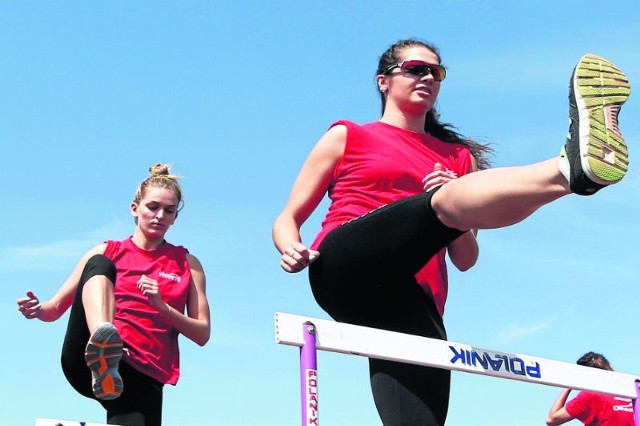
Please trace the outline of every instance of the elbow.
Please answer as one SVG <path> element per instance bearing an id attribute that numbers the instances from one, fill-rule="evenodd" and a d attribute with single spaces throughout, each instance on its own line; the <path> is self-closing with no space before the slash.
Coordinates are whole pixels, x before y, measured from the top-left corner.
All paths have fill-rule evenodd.
<path id="1" fill-rule="evenodd" d="M 193 339 L 194 342 L 201 347 L 205 346 L 208 342 L 210 339 L 210 335 L 209 333 L 207 334 L 202 336 L 198 336 L 198 337 Z"/>
<path id="2" fill-rule="evenodd" d="M 199 336 L 193 341 L 201 347 L 205 346 L 209 341 L 210 340 L 211 332 L 210 326 L 208 326 L 203 334 Z"/>
<path id="3" fill-rule="evenodd" d="M 476 262 L 471 262 L 460 265 L 456 265 L 457 269 L 462 272 L 465 272 L 472 268 L 474 266 Z"/>
<path id="4" fill-rule="evenodd" d="M 462 259 L 457 259 L 457 261 L 453 262 L 454 266 L 461 272 L 465 272 L 472 268 L 472 267 L 476 265 L 478 258 L 478 256 L 473 256 L 468 258 Z"/>
<path id="5" fill-rule="evenodd" d="M 565 422 L 560 422 L 555 419 L 551 416 L 548 416 L 546 419 L 546 425 L 549 426 L 557 426 L 562 424 Z"/>
<path id="6" fill-rule="evenodd" d="M 206 345 L 210 339 L 211 331 L 210 325 L 206 324 L 200 324 L 198 327 L 187 330 L 182 331 L 182 334 L 191 341 L 202 347 Z"/>
<path id="7" fill-rule="evenodd" d="M 475 244 L 475 240 L 473 240 L 473 245 L 469 246 L 461 246 L 459 243 L 455 246 L 451 244 L 448 248 L 449 257 L 452 263 L 459 271 L 464 272 L 475 266 L 479 258 L 479 250 L 477 244 Z M 457 240 L 461 242 L 465 240 Z M 474 234 L 468 233 L 472 236 Z"/>

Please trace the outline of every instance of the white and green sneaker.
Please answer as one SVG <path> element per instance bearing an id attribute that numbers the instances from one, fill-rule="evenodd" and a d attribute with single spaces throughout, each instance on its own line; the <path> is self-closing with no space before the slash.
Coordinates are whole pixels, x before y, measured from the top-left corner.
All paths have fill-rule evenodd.
<path id="1" fill-rule="evenodd" d="M 627 172 L 629 160 L 627 147 L 618 127 L 618 115 L 621 107 L 630 95 L 630 84 L 624 73 L 606 59 L 590 54 L 583 56 L 574 69 L 570 82 L 569 105 L 570 126 L 567 141 L 560 154 L 560 170 L 567 179 L 573 192 L 582 195 L 591 195 L 606 186 L 619 182 Z"/>

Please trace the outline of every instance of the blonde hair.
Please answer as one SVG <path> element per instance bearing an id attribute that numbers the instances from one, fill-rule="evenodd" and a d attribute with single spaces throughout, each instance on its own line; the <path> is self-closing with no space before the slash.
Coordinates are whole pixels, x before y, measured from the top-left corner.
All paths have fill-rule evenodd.
<path id="1" fill-rule="evenodd" d="M 157 163 L 149 168 L 150 175 L 145 180 L 140 183 L 135 192 L 133 202 L 137 204 L 144 196 L 148 188 L 165 188 L 174 191 L 175 194 L 178 200 L 178 211 L 183 207 L 181 186 L 178 182 L 179 176 L 170 174 L 171 167 L 169 164 Z"/>

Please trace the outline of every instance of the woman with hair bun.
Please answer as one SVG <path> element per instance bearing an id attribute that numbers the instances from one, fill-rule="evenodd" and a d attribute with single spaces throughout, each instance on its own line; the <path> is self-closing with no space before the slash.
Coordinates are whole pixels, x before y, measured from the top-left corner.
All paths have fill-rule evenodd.
<path id="1" fill-rule="evenodd" d="M 133 235 L 121 241 L 110 240 L 96 246 L 86 253 L 51 300 L 43 302 L 31 291 L 17 301 L 19 311 L 28 319 L 37 318 L 46 322 L 56 321 L 71 307 L 61 358 L 63 371 L 70 384 L 82 395 L 97 400 L 106 410 L 107 423 L 127 426 L 159 426 L 162 422 L 162 398 L 164 384 L 176 385 L 179 377 L 178 335 L 182 334 L 199 345 L 204 346 L 210 338 L 210 313 L 206 293 L 204 269 L 198 259 L 181 246 L 172 245 L 165 240 L 166 233 L 174 223 L 182 206 L 182 193 L 177 176 L 170 174 L 170 165 L 157 164 L 149 168 L 150 174 L 137 188 L 129 210 L 136 222 Z"/>

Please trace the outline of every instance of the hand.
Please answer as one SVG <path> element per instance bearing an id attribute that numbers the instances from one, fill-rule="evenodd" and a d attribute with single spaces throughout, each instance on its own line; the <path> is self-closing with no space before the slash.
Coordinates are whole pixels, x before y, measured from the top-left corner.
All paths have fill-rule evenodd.
<path id="1" fill-rule="evenodd" d="M 43 309 L 37 296 L 31 291 L 27 291 L 26 297 L 17 299 L 18 309 L 26 319 L 30 319 L 37 318 L 41 314 Z"/>
<path id="2" fill-rule="evenodd" d="M 280 266 L 287 272 L 294 273 L 299 272 L 305 268 L 318 258 L 320 254 L 318 251 L 308 249 L 303 244 L 295 242 L 285 249 L 282 255 Z"/>
<path id="3" fill-rule="evenodd" d="M 162 309 L 166 309 L 162 300 L 159 289 L 158 282 L 144 275 L 140 279 L 137 283 L 137 286 L 141 293 L 147 297 L 149 304 L 159 310 Z"/>
<path id="4" fill-rule="evenodd" d="M 458 177 L 454 171 L 448 169 L 444 171 L 440 163 L 435 163 L 434 167 L 434 171 L 425 176 L 426 177 L 422 180 L 423 184 L 423 189 L 427 192 L 432 189 L 438 186 L 448 182 Z"/>

